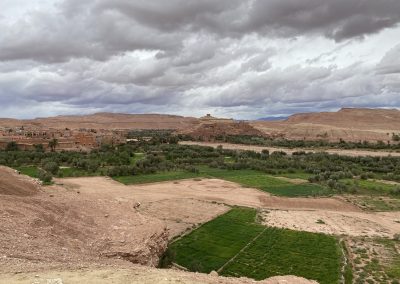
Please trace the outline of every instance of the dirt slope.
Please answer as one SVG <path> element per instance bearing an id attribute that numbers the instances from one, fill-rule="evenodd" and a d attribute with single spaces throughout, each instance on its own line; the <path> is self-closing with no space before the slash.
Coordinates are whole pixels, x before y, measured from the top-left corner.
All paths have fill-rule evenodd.
<path id="1" fill-rule="evenodd" d="M 8 188 L 7 195 L 0 194 L 0 272 L 32 271 L 49 268 L 76 268 L 95 265 L 95 266 L 110 265 L 121 263 L 121 259 L 152 266 L 157 265 L 159 256 L 164 252 L 168 241 L 168 233 L 163 222 L 157 219 L 143 215 L 133 208 L 135 200 L 120 200 L 99 195 L 80 194 L 73 188 L 47 187 L 38 191 L 34 183 L 30 185 L 26 180 L 27 190 L 37 191 L 35 195 L 12 195 L 7 184 L 20 184 L 20 178 L 7 169 L 1 168 L 0 188 Z"/>
<path id="2" fill-rule="evenodd" d="M 32 179 L 28 177 L 23 175 L 19 175 L 15 170 L 5 167 L 0 166 L 0 195 L 28 196 L 34 195 L 38 192 L 40 188 L 39 184 Z"/>

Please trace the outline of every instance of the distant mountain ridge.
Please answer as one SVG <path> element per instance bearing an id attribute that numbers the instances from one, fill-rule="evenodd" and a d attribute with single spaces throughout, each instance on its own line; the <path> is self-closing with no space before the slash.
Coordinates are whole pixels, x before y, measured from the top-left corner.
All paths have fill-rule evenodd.
<path id="1" fill-rule="evenodd" d="M 244 130 L 243 125 L 233 123 L 229 133 L 254 133 L 259 130 L 264 136 L 279 137 L 294 140 L 321 140 L 338 141 L 342 139 L 349 141 L 378 141 L 391 142 L 393 134 L 400 134 L 400 111 L 395 109 L 344 108 L 336 112 L 326 112 L 304 113 L 295 114 L 288 117 L 266 117 L 260 120 L 246 121 L 256 131 L 248 129 Z M 130 114 L 101 112 L 89 115 L 72 115 L 26 120 L 11 119 L 5 118 L 0 120 L 0 127 L 28 127 L 37 128 L 78 129 L 82 128 L 91 129 L 170 129 L 185 133 L 192 131 L 207 123 L 216 123 L 231 122 L 235 120 L 215 118 L 211 116 L 200 118 L 161 114 Z M 233 127 L 239 128 L 237 132 Z"/>

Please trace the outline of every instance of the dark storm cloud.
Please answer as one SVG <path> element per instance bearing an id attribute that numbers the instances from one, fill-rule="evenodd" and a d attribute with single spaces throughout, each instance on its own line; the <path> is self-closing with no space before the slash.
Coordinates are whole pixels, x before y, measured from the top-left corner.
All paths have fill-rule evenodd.
<path id="1" fill-rule="evenodd" d="M 82 110 L 147 111 L 192 114 L 193 110 L 198 110 L 197 114 L 211 110 L 230 116 L 264 116 L 266 111 L 274 114 L 307 110 L 314 106 L 316 110 L 343 106 L 398 104 L 400 44 L 388 36 L 382 38 L 391 44 L 375 58 L 363 62 L 366 57 L 357 58 L 358 47 L 370 48 L 367 43 L 375 36 L 397 28 L 400 18 L 400 1 L 396 0 L 219 0 L 151 0 L 95 0 L 91 1 L 73 0 L 55 0 L 51 5 L 29 10 L 19 17 L 0 16 L 0 104 L 12 114 L 21 106 L 32 106 L 32 112 L 52 109 L 52 112 L 71 113 Z"/>

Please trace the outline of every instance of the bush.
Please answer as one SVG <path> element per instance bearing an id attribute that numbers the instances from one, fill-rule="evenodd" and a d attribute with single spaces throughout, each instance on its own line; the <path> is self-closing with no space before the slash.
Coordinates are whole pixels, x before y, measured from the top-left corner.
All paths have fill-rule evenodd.
<path id="1" fill-rule="evenodd" d="M 54 175 L 56 175 L 58 173 L 59 169 L 59 167 L 57 163 L 55 162 L 48 162 L 44 164 L 43 167 L 44 170 Z"/>
<path id="2" fill-rule="evenodd" d="M 39 169 L 38 172 L 38 177 L 42 182 L 46 183 L 50 183 L 52 180 L 52 175 L 48 172 L 42 169 Z"/>

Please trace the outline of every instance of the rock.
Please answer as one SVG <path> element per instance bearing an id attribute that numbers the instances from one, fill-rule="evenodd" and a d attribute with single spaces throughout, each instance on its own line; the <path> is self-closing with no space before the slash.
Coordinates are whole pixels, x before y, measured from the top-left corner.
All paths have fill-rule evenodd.
<path id="1" fill-rule="evenodd" d="M 218 272 L 217 272 L 213 270 L 213 271 L 210 272 L 209 275 L 214 277 L 218 277 L 219 276 Z"/>
<path id="2" fill-rule="evenodd" d="M 135 202 L 137 203 L 134 203 L 133 207 L 134 209 L 138 209 L 140 207 L 141 203 L 139 202 Z"/>

